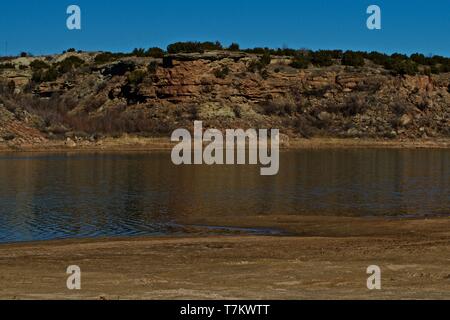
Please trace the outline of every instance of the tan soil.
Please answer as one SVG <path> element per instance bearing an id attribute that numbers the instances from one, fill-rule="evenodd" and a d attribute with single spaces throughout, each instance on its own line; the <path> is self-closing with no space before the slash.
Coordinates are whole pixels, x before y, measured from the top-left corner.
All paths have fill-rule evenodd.
<path id="1" fill-rule="evenodd" d="M 258 216 L 249 218 L 189 217 L 180 218 L 188 225 L 216 225 L 248 227 L 268 227 L 287 231 L 293 236 L 247 236 L 230 232 L 229 236 L 205 234 L 174 238 L 149 238 L 57 241 L 36 243 L 0 245 L 0 298 L 5 299 L 215 299 L 387 299 L 395 298 L 426 299 L 450 299 L 450 218 L 424 219 L 399 219 L 271 216 Z M 75 264 L 82 268 L 82 291 L 69 291 L 66 287 L 66 267 Z M 376 264 L 382 268 L 382 291 L 369 291 L 366 286 L 366 267 Z"/>
<path id="2" fill-rule="evenodd" d="M 93 151 L 141 151 L 164 150 L 170 150 L 176 144 L 165 138 L 150 138 L 128 137 L 123 137 L 115 139 L 111 138 L 105 139 L 95 143 L 86 141 L 80 142 L 76 146 L 72 147 L 67 146 L 64 141 L 47 141 L 39 144 L 9 145 L 5 143 L 0 143 L 0 152 L 70 152 Z M 284 149 L 307 149 L 330 148 L 404 148 L 408 149 L 435 148 L 450 148 L 450 139 L 412 140 L 398 140 L 354 139 L 314 138 L 312 139 L 292 139 L 288 143 L 280 145 Z"/>

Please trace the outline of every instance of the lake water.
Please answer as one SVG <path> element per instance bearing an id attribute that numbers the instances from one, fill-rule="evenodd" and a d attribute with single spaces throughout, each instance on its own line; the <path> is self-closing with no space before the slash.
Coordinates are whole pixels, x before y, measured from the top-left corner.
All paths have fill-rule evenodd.
<path id="1" fill-rule="evenodd" d="M 282 152 L 279 175 L 270 177 L 260 176 L 260 166 L 173 166 L 168 152 L 157 153 L 41 154 L 18 154 L 0 155 L 0 242 L 11 242 L 86 237 L 182 234 L 184 229 L 178 222 L 179 217 L 192 214 L 233 216 L 283 214 L 304 215 L 386 216 L 393 217 L 416 216 L 450 216 L 450 150 L 411 150 L 369 149 L 337 150 L 305 150 Z"/>

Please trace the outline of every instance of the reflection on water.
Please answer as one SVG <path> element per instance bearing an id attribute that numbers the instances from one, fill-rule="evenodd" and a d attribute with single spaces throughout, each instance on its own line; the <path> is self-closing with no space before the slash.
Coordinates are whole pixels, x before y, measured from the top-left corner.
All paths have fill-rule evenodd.
<path id="1" fill-rule="evenodd" d="M 260 177 L 259 166 L 187 166 L 177 167 L 171 164 L 169 153 L 79 154 L 20 155 L 0 155 L 0 242 L 22 241 L 77 237 L 171 234 L 183 230 L 176 224 L 178 216 L 187 215 L 221 215 L 225 216 L 285 214 L 310 215 L 355 215 L 359 216 L 450 215 L 450 150 L 317 150 L 286 152 L 281 154 L 280 173 L 275 177 Z"/>

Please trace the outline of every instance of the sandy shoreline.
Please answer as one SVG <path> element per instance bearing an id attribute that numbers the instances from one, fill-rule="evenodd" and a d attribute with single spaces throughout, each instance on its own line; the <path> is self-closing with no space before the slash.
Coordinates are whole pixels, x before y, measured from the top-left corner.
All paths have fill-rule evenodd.
<path id="1" fill-rule="evenodd" d="M 168 139 L 164 138 L 123 137 L 115 139 L 110 138 L 95 142 L 82 141 L 74 146 L 67 146 L 64 141 L 50 141 L 42 144 L 32 145 L 9 145 L 4 143 L 0 144 L 0 153 L 30 152 L 115 152 L 126 151 L 130 152 L 137 151 L 146 151 L 171 150 L 175 144 Z M 450 149 L 450 139 L 435 139 L 425 140 L 421 139 L 415 140 L 387 140 L 353 139 L 320 138 L 315 138 L 311 139 L 295 139 L 281 144 L 282 149 L 310 149 L 333 148 L 386 148 L 409 149 Z"/>
<path id="2" fill-rule="evenodd" d="M 175 237 L 80 240 L 72 240 L 0 245 L 0 299 L 292 299 L 388 299 L 392 298 L 429 299 L 450 299 L 450 218 L 420 219 L 340 218 L 336 217 L 256 216 L 243 219 L 234 219 L 185 217 L 183 222 L 188 224 L 222 225 L 248 227 L 270 227 L 288 231 L 293 236 L 198 235 Z M 82 291 L 69 291 L 66 287 L 66 267 L 73 264 L 80 265 L 82 272 Z M 366 268 L 374 264 L 381 266 L 383 290 L 370 292 L 366 287 Z"/>
<path id="3" fill-rule="evenodd" d="M 192 230 L 191 234 L 176 237 L 67 240 L 16 244 L 0 244 L 0 299 L 392 299 L 450 299 L 450 221 L 449 217 L 404 219 L 335 217 L 331 216 L 259 216 L 233 217 L 180 215 L 177 222 Z M 169 150 L 173 145 L 165 139 L 128 139 L 107 140 L 97 145 L 82 145 L 72 148 L 59 144 L 15 149 L 0 147 L 0 152 L 139 152 Z M 287 149 L 344 148 L 450 148 L 450 140 L 422 141 L 386 141 L 323 139 L 291 141 Z M 234 232 L 198 232 L 198 226 L 218 226 L 280 230 L 284 236 L 257 236 Z M 382 268 L 382 291 L 369 291 L 366 286 L 366 267 L 376 264 Z M 68 265 L 80 265 L 82 272 L 82 291 L 69 291 L 66 287 Z"/>

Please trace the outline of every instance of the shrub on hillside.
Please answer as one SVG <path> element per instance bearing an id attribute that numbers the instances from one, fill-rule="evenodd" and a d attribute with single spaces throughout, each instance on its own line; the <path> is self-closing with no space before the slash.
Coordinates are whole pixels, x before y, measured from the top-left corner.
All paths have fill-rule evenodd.
<path id="1" fill-rule="evenodd" d="M 264 53 L 260 59 L 260 63 L 261 63 L 263 67 L 265 67 L 269 65 L 270 65 L 272 58 L 271 60 L 271 55 L 270 53 L 266 51 L 265 53 L 264 51 Z"/>
<path id="2" fill-rule="evenodd" d="M 0 64 L 0 69 L 15 69 L 15 65 L 11 63 L 2 63 L 4 64 Z"/>
<path id="3" fill-rule="evenodd" d="M 46 69 L 50 68 L 50 65 L 47 63 L 41 60 L 34 60 L 30 63 L 30 68 L 31 66 L 32 70 Z"/>
<path id="4" fill-rule="evenodd" d="M 244 52 L 252 54 L 263 54 L 267 52 L 268 52 L 272 51 L 268 48 L 256 47 L 257 48 L 247 49 L 243 50 Z"/>
<path id="5" fill-rule="evenodd" d="M 356 114 L 361 114 L 365 113 L 368 107 L 368 105 L 364 99 L 360 97 L 356 96 L 350 96 L 347 100 L 341 107 L 341 113 L 346 117 L 352 117 L 358 115 Z"/>
<path id="6" fill-rule="evenodd" d="M 337 60 L 342 59 L 343 55 L 343 51 L 341 50 L 322 50 L 326 53 L 333 59 Z"/>
<path id="7" fill-rule="evenodd" d="M 69 72 L 83 65 L 85 62 L 84 60 L 80 58 L 75 56 L 71 56 L 58 63 L 58 71 L 62 74 Z"/>
<path id="8" fill-rule="evenodd" d="M 164 56 L 164 51 L 161 49 L 157 47 L 151 47 L 153 48 L 149 48 L 146 52 L 146 56 L 154 58 L 163 58 Z"/>
<path id="9" fill-rule="evenodd" d="M 450 72 L 450 60 L 449 63 L 446 64 L 441 66 L 441 72 L 446 73 Z"/>
<path id="10" fill-rule="evenodd" d="M 131 55 L 133 56 L 140 57 L 144 57 L 146 56 L 145 51 L 145 49 L 141 48 L 136 48 L 132 51 Z"/>
<path id="11" fill-rule="evenodd" d="M 129 73 L 127 80 L 128 79 L 129 84 L 133 85 L 137 85 L 141 83 L 142 83 L 146 76 L 147 75 L 145 71 L 141 70 L 135 70 L 135 71 Z"/>
<path id="12" fill-rule="evenodd" d="M 391 59 L 388 55 L 377 52 L 372 52 L 368 54 L 367 53 L 367 58 L 376 64 L 383 66 L 385 66 Z"/>
<path id="13" fill-rule="evenodd" d="M 201 43 L 201 45 L 204 51 L 222 50 L 223 50 L 223 48 L 222 44 L 218 41 L 214 42 L 205 42 Z"/>
<path id="14" fill-rule="evenodd" d="M 270 116 L 290 116 L 294 113 L 296 108 L 292 103 L 284 101 L 280 102 L 271 101 L 267 101 L 261 104 L 261 106 L 264 114 Z"/>
<path id="15" fill-rule="evenodd" d="M 218 42 L 212 43 L 214 42 L 175 42 L 177 43 L 170 44 L 167 48 L 168 53 L 174 54 L 181 53 L 202 53 L 206 51 L 219 50 L 223 50 L 223 46 Z"/>
<path id="16" fill-rule="evenodd" d="M 43 75 L 42 81 L 47 82 L 56 81 L 58 77 L 58 73 L 56 69 L 54 68 L 50 68 L 50 69 L 46 71 Z"/>
<path id="17" fill-rule="evenodd" d="M 308 139 L 314 136 L 318 131 L 318 130 L 311 121 L 311 120 L 304 116 L 301 116 L 295 120 L 294 125 L 295 131 L 303 137 Z"/>
<path id="18" fill-rule="evenodd" d="M 431 72 L 436 74 L 450 72 L 450 58 L 448 58 L 440 56 L 434 56 L 430 58 L 426 58 L 428 63 L 431 67 Z"/>
<path id="19" fill-rule="evenodd" d="M 15 82 L 12 80 L 10 81 L 9 81 L 7 85 L 7 89 L 10 94 L 13 94 L 15 90 L 16 86 Z"/>
<path id="20" fill-rule="evenodd" d="M 253 48 L 242 50 L 241 51 L 252 54 L 260 54 L 269 53 L 270 55 L 279 56 L 294 56 L 296 55 L 301 51 L 299 50 L 292 49 L 288 48 L 284 48 L 272 49 L 265 47 L 266 48 L 259 47 L 255 47 L 257 48 Z"/>
<path id="21" fill-rule="evenodd" d="M 229 51 L 240 51 L 240 48 L 239 44 L 235 43 L 232 43 L 228 48 Z"/>
<path id="22" fill-rule="evenodd" d="M 142 48 L 136 48 L 132 51 L 130 55 L 132 56 L 139 57 L 146 57 L 159 58 L 163 58 L 164 56 L 164 51 L 161 49 L 157 47 L 153 47 L 146 50 Z"/>
<path id="23" fill-rule="evenodd" d="M 95 64 L 104 64 L 113 61 L 115 57 L 114 56 L 111 52 L 105 52 L 97 55 L 96 56 L 94 59 Z"/>
<path id="24" fill-rule="evenodd" d="M 395 60 L 407 60 L 410 58 L 405 54 L 395 53 L 391 55 L 391 58 Z"/>
<path id="25" fill-rule="evenodd" d="M 430 73 L 433 74 L 437 74 L 441 73 L 441 70 L 439 66 L 434 65 L 430 67 Z"/>
<path id="26" fill-rule="evenodd" d="M 33 72 L 32 77 L 32 81 L 36 83 L 47 82 L 52 82 L 57 80 L 58 76 L 59 75 L 57 70 L 53 67 L 51 67 L 51 68 L 47 70 L 43 69 L 38 69 Z"/>
<path id="27" fill-rule="evenodd" d="M 307 69 L 309 66 L 310 62 L 310 58 L 302 54 L 298 54 L 300 55 L 296 55 L 290 64 L 291 67 L 298 69 Z"/>
<path id="28" fill-rule="evenodd" d="M 402 75 L 414 75 L 418 73 L 418 68 L 417 64 L 413 61 L 409 60 L 394 60 L 388 69 L 392 70 L 395 74 Z"/>
<path id="29" fill-rule="evenodd" d="M 348 66 L 362 67 L 365 64 L 364 57 L 361 53 L 350 51 L 346 51 L 343 55 L 342 60 L 342 64 Z"/>
<path id="30" fill-rule="evenodd" d="M 156 61 L 152 61 L 152 63 L 151 61 L 147 67 L 147 69 L 148 73 L 152 75 L 156 74 L 158 66 L 158 63 Z"/>
<path id="31" fill-rule="evenodd" d="M 311 62 L 316 66 L 320 67 L 324 67 L 333 65 L 333 58 L 337 55 L 332 51 L 322 50 L 318 50 L 320 51 L 312 52 L 311 55 Z"/>
<path id="32" fill-rule="evenodd" d="M 248 72 L 254 73 L 262 70 L 262 67 L 259 61 L 255 60 L 254 60 L 250 62 L 247 67 Z"/>
<path id="33" fill-rule="evenodd" d="M 410 59 L 416 63 L 422 65 L 429 65 L 430 59 L 425 57 L 423 54 L 415 53 L 410 56 Z"/>
<path id="34" fill-rule="evenodd" d="M 253 73 L 258 71 L 261 73 L 271 62 L 271 57 L 270 53 L 266 51 L 263 54 L 259 59 L 260 60 L 254 60 L 249 63 L 248 68 L 247 66 L 248 71 Z"/>
<path id="35" fill-rule="evenodd" d="M 200 43 L 198 42 L 176 42 L 178 43 L 170 44 L 167 48 L 168 53 L 174 54 L 179 53 L 203 53 L 204 51 Z"/>
<path id="36" fill-rule="evenodd" d="M 296 56 L 299 52 L 298 50 L 287 48 L 279 48 L 275 50 L 271 50 L 271 52 L 270 53 L 275 56 Z"/>
<path id="37" fill-rule="evenodd" d="M 424 57 L 420 55 L 412 55 L 410 59 L 408 56 L 403 54 L 395 53 L 390 56 L 376 52 L 372 52 L 367 54 L 367 58 L 377 64 L 384 66 L 384 68 L 391 71 L 395 74 L 403 75 L 407 74 L 412 75 L 418 74 L 419 70 L 417 61 L 424 63 L 427 60 L 423 60 Z M 431 67 L 431 72 L 433 69 Z"/>
<path id="38" fill-rule="evenodd" d="M 216 78 L 225 79 L 228 75 L 230 71 L 227 65 L 224 67 L 220 69 L 216 69 L 214 72 L 215 77 L 216 75 Z"/>

